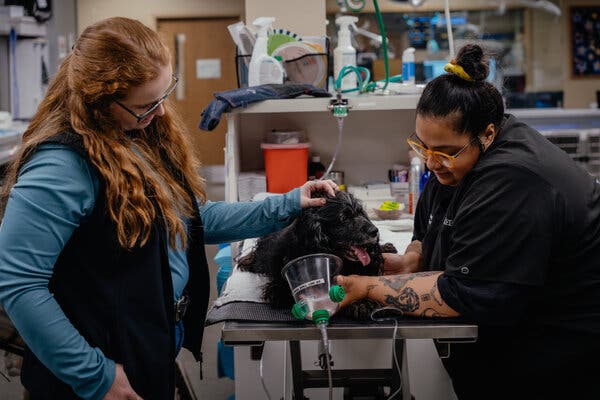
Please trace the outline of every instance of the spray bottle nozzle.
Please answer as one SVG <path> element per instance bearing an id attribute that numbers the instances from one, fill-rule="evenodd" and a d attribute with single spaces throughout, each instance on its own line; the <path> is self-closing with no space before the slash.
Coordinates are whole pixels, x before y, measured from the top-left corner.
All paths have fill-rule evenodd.
<path id="1" fill-rule="evenodd" d="M 351 26 L 356 27 L 356 22 L 358 22 L 359 18 L 355 16 L 341 16 L 335 19 L 336 24 L 340 26 L 340 27 L 344 27 Z"/>
<path id="2" fill-rule="evenodd" d="M 257 28 L 259 29 L 263 28 L 267 28 L 275 21 L 275 17 L 258 17 L 253 21 L 253 25 Z"/>

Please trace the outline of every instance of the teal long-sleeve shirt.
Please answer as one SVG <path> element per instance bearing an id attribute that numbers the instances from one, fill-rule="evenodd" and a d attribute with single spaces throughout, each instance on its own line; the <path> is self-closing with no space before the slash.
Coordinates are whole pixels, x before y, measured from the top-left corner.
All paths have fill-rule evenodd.
<path id="1" fill-rule="evenodd" d="M 69 321 L 48 289 L 48 285 L 57 258 L 74 231 L 92 213 L 99 188 L 99 177 L 88 161 L 66 146 L 55 144 L 46 144 L 41 146 L 22 168 L 17 181 L 11 192 L 0 228 L 0 301 L 18 330 L 34 354 L 58 377 L 72 387 L 77 395 L 85 399 L 101 399 L 111 386 L 115 375 L 115 364 L 103 354 L 101 350 L 90 346 Z M 261 202 L 244 202 L 240 203 L 210 202 L 199 206 L 205 230 L 205 243 L 210 244 L 226 242 L 261 236 L 285 227 L 300 211 L 300 194 L 297 188 L 283 195 L 273 196 Z M 180 296 L 187 282 L 189 274 L 185 251 L 169 249 L 169 260 L 175 296 Z"/>

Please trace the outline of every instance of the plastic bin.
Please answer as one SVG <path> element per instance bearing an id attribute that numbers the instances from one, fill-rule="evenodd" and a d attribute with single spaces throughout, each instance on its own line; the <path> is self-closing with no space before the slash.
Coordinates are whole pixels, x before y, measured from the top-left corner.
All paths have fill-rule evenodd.
<path id="1" fill-rule="evenodd" d="M 304 184 L 307 180 L 308 156 L 310 143 L 284 144 L 262 143 L 261 147 L 263 151 L 265 166 L 265 170 L 267 185 L 267 191 L 273 193 L 285 193 L 294 188 Z"/>
<path id="2" fill-rule="evenodd" d="M 331 68 L 329 61 L 329 49 L 330 43 L 328 37 L 305 37 L 301 43 L 313 43 L 317 44 L 323 48 L 322 53 L 317 51 L 306 53 L 299 52 L 295 57 L 292 52 L 288 53 L 286 57 L 282 56 L 283 60 L 283 66 L 286 72 L 286 78 L 284 83 L 301 83 L 312 84 L 317 87 L 322 88 L 327 90 L 327 77 L 332 74 Z M 240 54 L 237 47 L 235 59 L 236 65 L 237 84 L 239 88 L 248 86 L 248 68 L 251 57 L 251 54 Z M 320 72 L 315 75 L 316 71 Z"/>

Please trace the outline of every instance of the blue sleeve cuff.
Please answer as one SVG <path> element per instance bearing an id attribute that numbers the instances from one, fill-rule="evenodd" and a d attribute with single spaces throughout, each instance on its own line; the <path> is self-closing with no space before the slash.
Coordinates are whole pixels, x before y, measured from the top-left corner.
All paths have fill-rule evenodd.
<path id="1" fill-rule="evenodd" d="M 102 400 L 109 390 L 113 383 L 115 379 L 116 373 L 116 366 L 114 361 L 104 357 L 104 362 L 102 368 L 102 374 L 98 381 L 98 385 L 94 388 L 90 388 L 90 392 L 89 397 L 84 395 L 86 394 L 84 393 L 79 394 L 84 398 L 88 398 L 92 400 Z M 97 351 L 101 352 L 98 348 Z"/>

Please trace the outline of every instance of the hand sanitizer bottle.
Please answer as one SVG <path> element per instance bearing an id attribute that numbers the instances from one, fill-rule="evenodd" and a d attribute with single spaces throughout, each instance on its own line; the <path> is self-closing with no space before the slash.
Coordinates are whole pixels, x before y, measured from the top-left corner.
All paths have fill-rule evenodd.
<path id="1" fill-rule="evenodd" d="M 284 71 L 282 64 L 276 59 L 267 53 L 268 35 L 268 31 L 275 20 L 273 17 L 259 17 L 252 22 L 258 32 L 257 38 L 253 50 L 248 72 L 249 77 L 248 82 L 249 86 L 255 86 L 265 84 L 283 84 Z"/>
<path id="2" fill-rule="evenodd" d="M 350 26 L 355 26 L 355 23 L 358 21 L 358 17 L 352 16 L 341 16 L 336 19 L 336 24 L 340 26 L 338 33 L 338 42 L 337 46 L 334 50 L 334 80 L 336 82 L 342 68 L 347 65 L 356 66 L 356 50 L 352 47 L 351 40 Z M 341 86 L 341 90 L 346 90 L 356 88 L 357 82 L 355 72 L 347 75 L 342 79 Z"/>

